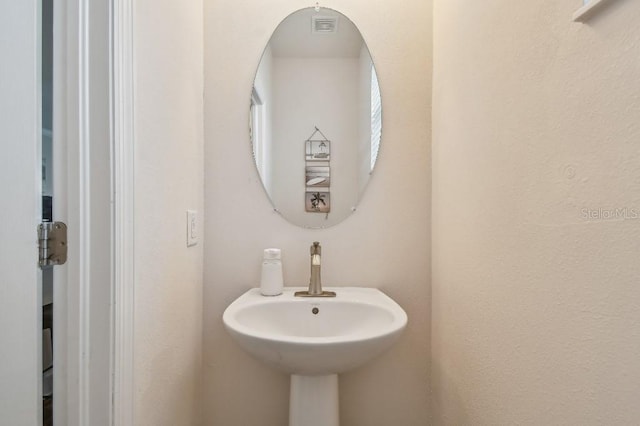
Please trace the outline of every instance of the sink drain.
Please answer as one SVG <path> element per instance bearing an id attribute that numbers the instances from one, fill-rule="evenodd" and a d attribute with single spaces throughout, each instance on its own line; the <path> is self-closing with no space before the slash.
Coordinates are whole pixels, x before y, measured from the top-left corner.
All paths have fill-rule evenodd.
<path id="1" fill-rule="evenodd" d="M 315 306 L 312 310 L 312 313 L 315 315 L 319 313 L 319 309 L 316 307 Z"/>

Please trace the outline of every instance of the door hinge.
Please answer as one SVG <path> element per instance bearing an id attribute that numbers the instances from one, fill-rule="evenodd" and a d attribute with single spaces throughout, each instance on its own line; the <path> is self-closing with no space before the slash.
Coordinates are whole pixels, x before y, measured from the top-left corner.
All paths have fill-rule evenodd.
<path id="1" fill-rule="evenodd" d="M 45 222 L 38 225 L 39 253 L 39 263 L 40 267 L 55 265 L 60 265 L 65 263 L 67 259 L 67 227 L 65 223 L 61 222 Z"/>

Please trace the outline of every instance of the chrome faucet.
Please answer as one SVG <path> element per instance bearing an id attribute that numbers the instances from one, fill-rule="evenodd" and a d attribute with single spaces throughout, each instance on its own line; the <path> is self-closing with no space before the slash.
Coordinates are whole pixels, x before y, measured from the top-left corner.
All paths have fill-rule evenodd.
<path id="1" fill-rule="evenodd" d="M 322 291 L 321 276 L 321 248 L 320 243 L 315 241 L 310 248 L 311 272 L 308 291 L 303 291 L 295 292 L 294 296 L 305 297 L 336 297 L 336 292 Z"/>

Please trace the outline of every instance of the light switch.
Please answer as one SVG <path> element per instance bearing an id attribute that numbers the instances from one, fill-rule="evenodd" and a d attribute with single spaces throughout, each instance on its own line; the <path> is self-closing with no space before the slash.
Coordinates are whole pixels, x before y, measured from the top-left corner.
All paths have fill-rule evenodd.
<path id="1" fill-rule="evenodd" d="M 187 245 L 188 247 L 196 245 L 198 242 L 198 238 L 197 215 L 197 211 L 193 210 L 187 210 Z"/>

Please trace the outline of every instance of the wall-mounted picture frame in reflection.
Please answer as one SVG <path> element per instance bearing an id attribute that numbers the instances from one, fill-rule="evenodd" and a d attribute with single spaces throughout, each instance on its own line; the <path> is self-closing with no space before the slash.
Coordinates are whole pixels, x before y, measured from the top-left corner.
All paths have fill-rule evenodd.
<path id="1" fill-rule="evenodd" d="M 326 140 L 307 140 L 306 142 L 305 161 L 330 161 L 330 141 Z"/>
<path id="2" fill-rule="evenodd" d="M 313 166 L 306 166 L 305 183 L 307 190 L 318 187 L 322 188 L 326 188 L 330 187 L 330 166 Z"/>
<path id="3" fill-rule="evenodd" d="M 330 213 L 330 193 L 327 189 L 323 190 L 321 189 L 311 191 L 306 191 L 305 198 L 305 211 L 312 213 Z"/>

